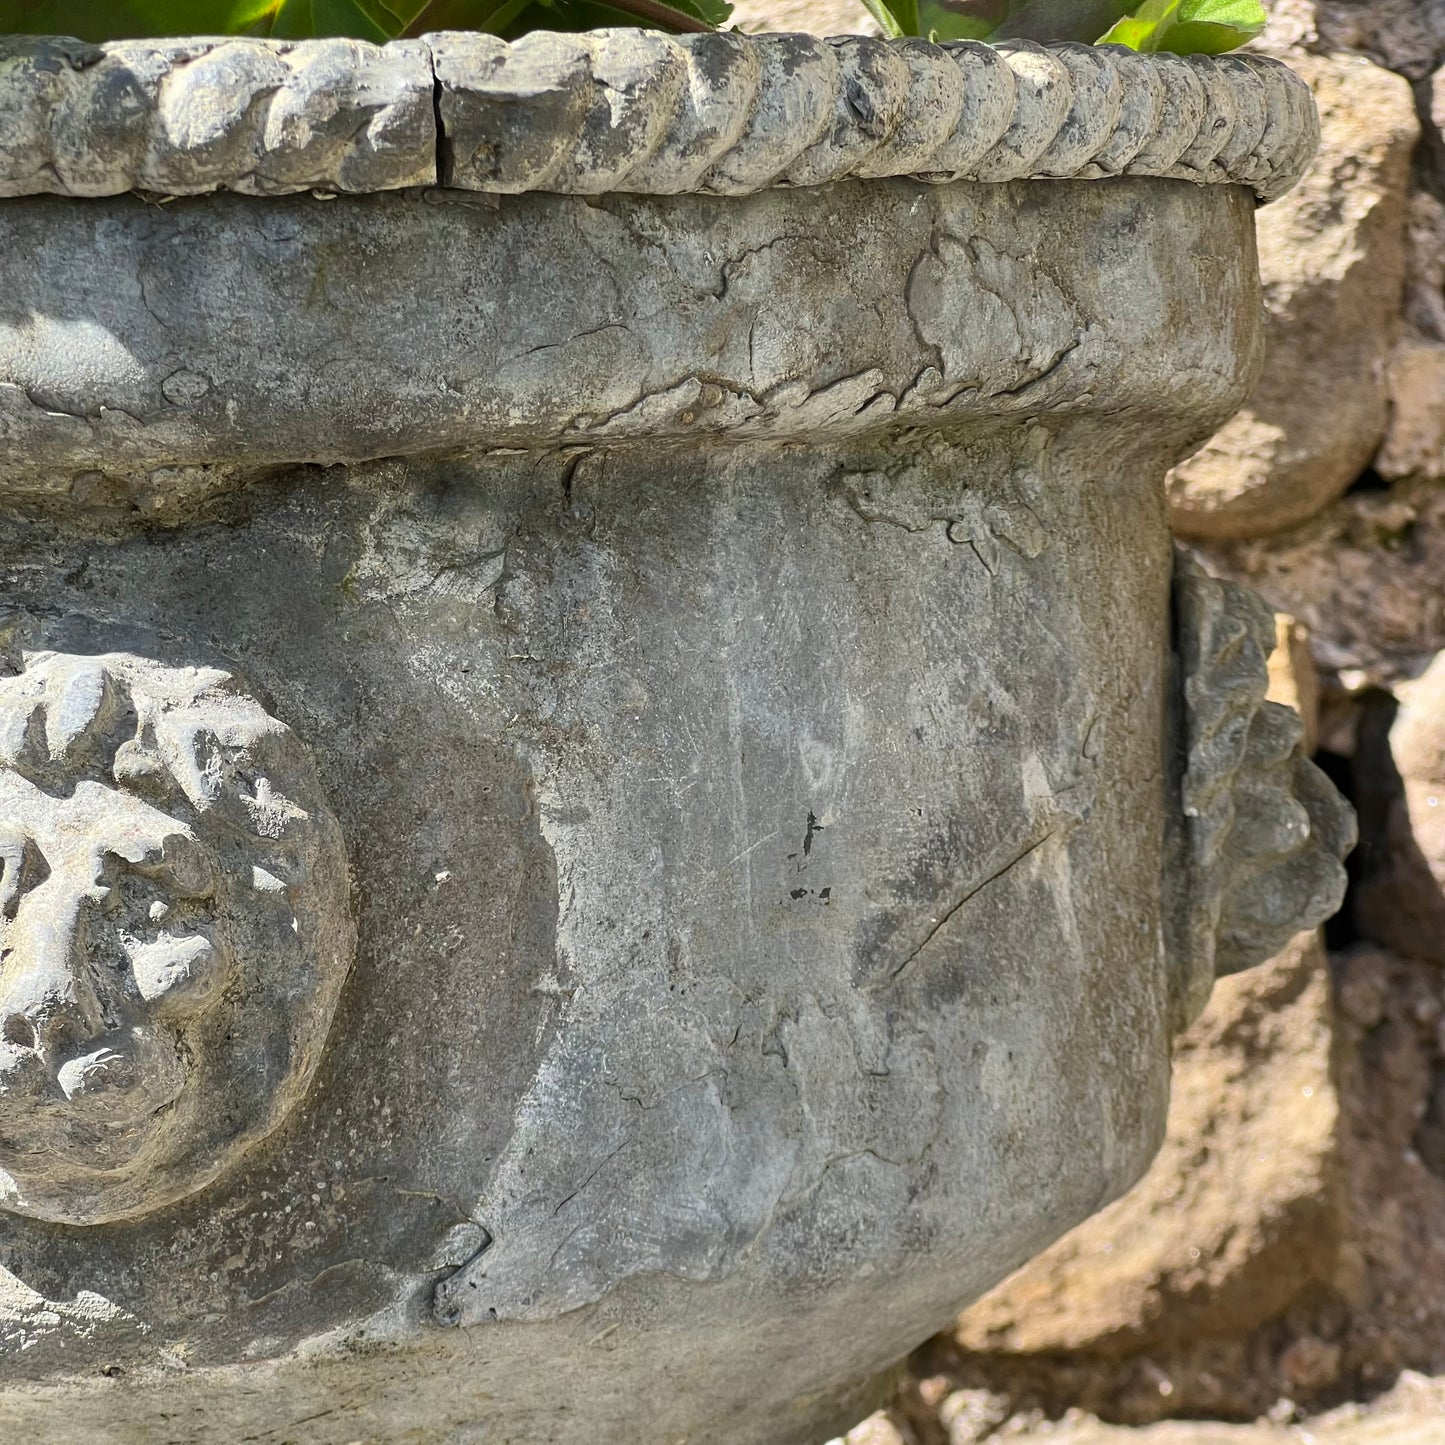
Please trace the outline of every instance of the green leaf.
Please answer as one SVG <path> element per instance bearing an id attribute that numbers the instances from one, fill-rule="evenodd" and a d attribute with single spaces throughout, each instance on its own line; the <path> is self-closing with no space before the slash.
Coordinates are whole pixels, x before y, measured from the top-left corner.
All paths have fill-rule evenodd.
<path id="1" fill-rule="evenodd" d="M 577 0 L 562 0 L 558 7 L 564 14 L 575 9 L 579 15 L 609 13 L 612 19 L 591 19 L 577 28 L 599 28 L 603 26 L 641 26 L 676 32 L 713 28 L 710 23 L 700 19 L 696 12 L 698 8 L 697 0 L 638 0 L 610 0 L 606 3 L 596 3 L 592 0 L 581 3 Z"/>
<path id="2" fill-rule="evenodd" d="M 357 0 L 284 0 L 274 11 L 269 33 L 275 38 L 286 39 L 345 36 L 382 44 L 400 31 L 401 25 L 395 16 L 388 15 L 389 26 L 385 26 Z"/>
<path id="3" fill-rule="evenodd" d="M 544 9 L 534 0 L 0 0 L 0 33 L 71 35 L 86 41 L 170 36 L 246 34 L 291 39 L 344 35 L 380 43 L 400 35 L 447 28 L 468 29 L 513 37 L 540 28 L 585 29 L 606 26 L 650 26 L 667 30 L 697 30 L 721 27 L 732 14 L 730 0 L 558 0 L 556 9 Z"/>
<path id="4" fill-rule="evenodd" d="M 352 36 L 380 42 L 398 35 L 450 28 L 488 32 L 511 38 L 542 27 L 576 30 L 615 25 L 643 25 L 674 31 L 722 27 L 732 14 L 728 0 L 0 0 L 0 32 L 68 34 L 86 40 L 202 34 L 251 34 L 281 37 Z M 1064 40 L 1121 43 L 1138 50 L 1217 54 L 1238 47 L 1262 31 L 1267 16 L 1258 0 L 995 0 L 861 0 L 888 35 L 927 35 L 940 40 Z"/>
<path id="5" fill-rule="evenodd" d="M 428 0 L 415 10 L 402 33 L 414 36 L 430 31 L 449 29 L 480 31 L 511 39 L 537 29 L 576 31 L 607 27 L 649 26 L 666 30 L 716 28 L 725 23 L 733 7 L 724 0 L 649 0 L 528 0 Z M 386 0 L 391 3 L 416 5 L 416 0 Z"/>
<path id="6" fill-rule="evenodd" d="M 860 0 L 865 8 L 878 24 L 887 38 L 900 38 L 907 34 L 893 12 L 883 0 Z"/>
<path id="7" fill-rule="evenodd" d="M 910 29 L 896 1 L 891 5 L 904 33 L 925 35 L 937 41 L 966 40 L 999 41 L 1013 39 L 1090 43 L 1127 13 L 1138 0 L 918 0 L 918 27 Z M 870 8 L 877 12 L 870 0 L 863 0 Z"/>
<path id="8" fill-rule="evenodd" d="M 1120 20 L 1101 36 L 1098 43 L 1118 43 L 1143 52 L 1167 51 L 1179 54 L 1221 54 L 1239 47 L 1263 32 L 1268 17 L 1259 0 L 1147 0 L 1131 15 Z"/>
<path id="9" fill-rule="evenodd" d="M 884 0 L 860 0 L 864 6 L 881 27 L 885 35 L 892 38 L 898 38 L 918 32 L 905 30 L 894 12 Z"/>
<path id="10" fill-rule="evenodd" d="M 407 27 L 425 7 L 425 0 L 357 0 L 358 4 L 369 13 L 376 22 L 388 31 L 389 36 L 394 37 L 404 34 Z"/>
<path id="11" fill-rule="evenodd" d="M 414 36 L 430 31 L 451 30 L 467 30 L 506 36 L 511 33 L 520 16 L 531 8 L 532 0 L 420 0 L 394 0 L 398 5 L 405 4 L 412 12 L 400 34 Z M 550 21 L 540 19 L 538 24 L 523 28 L 544 28 Z"/>
<path id="12" fill-rule="evenodd" d="M 1008 7 L 1008 15 L 988 38 L 992 40 L 1023 39 L 1038 41 L 1073 41 L 1087 44 L 1094 42 L 1101 33 L 1138 6 L 1136 0 L 1014 0 Z"/>
<path id="13" fill-rule="evenodd" d="M 982 5 L 965 0 L 916 0 L 917 29 L 907 33 L 922 34 L 936 42 L 956 40 L 986 40 L 992 37 L 1004 17 L 994 17 L 987 12 L 994 9 L 1006 10 L 1006 6 Z"/>
<path id="14" fill-rule="evenodd" d="M 97 0 L 0 0 L 0 33 L 46 34 L 71 36 L 94 43 L 121 38 L 146 38 L 170 35 L 268 33 L 269 17 L 275 0 L 187 0 L 122 0 L 114 5 Z"/>
<path id="15" fill-rule="evenodd" d="M 270 35 L 283 0 L 130 0 L 131 6 L 143 19 L 142 28 L 111 31 L 114 36 L 156 36 L 198 34 L 235 34 Z M 102 10 L 101 6 L 81 0 L 77 7 L 93 11 Z"/>
<path id="16" fill-rule="evenodd" d="M 688 13 L 716 28 L 722 28 L 731 17 L 735 6 L 727 0 L 669 0 L 675 7 Z"/>

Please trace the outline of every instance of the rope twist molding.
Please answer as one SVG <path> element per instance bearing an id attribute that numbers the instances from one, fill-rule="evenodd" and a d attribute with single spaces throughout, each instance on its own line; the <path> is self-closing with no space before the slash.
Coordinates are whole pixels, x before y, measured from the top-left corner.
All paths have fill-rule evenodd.
<path id="1" fill-rule="evenodd" d="M 845 178 L 910 177 L 931 182 L 1150 176 L 1249 187 L 1268 202 L 1296 183 L 1318 147 L 1318 121 L 1309 89 L 1286 66 L 1260 57 L 1145 56 L 1114 46 L 961 43 L 721 33 L 673 37 L 631 28 L 575 35 L 538 32 L 511 43 L 483 34 L 450 32 L 378 46 L 342 39 L 287 42 L 250 38 L 125 41 L 96 46 L 62 38 L 0 38 L 0 195 L 107 196 L 135 190 L 176 197 L 224 189 L 257 196 L 314 190 L 359 193 L 438 184 L 470 191 L 745 195 L 772 186 L 813 186 Z"/>

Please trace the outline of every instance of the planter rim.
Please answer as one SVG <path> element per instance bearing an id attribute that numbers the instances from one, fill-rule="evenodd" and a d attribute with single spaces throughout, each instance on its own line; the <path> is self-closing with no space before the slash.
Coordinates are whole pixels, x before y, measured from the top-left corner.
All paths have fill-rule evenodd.
<path id="1" fill-rule="evenodd" d="M 97 45 L 53 37 L 0 36 L 0 197 L 206 194 L 366 193 L 435 185 L 486 193 L 746 195 L 772 186 L 812 186 L 847 178 L 909 177 L 928 182 L 1159 177 L 1210 185 L 1243 185 L 1267 203 L 1295 185 L 1318 148 L 1318 120 L 1308 86 L 1286 66 L 1263 57 L 1143 55 L 1115 46 L 956 43 L 728 32 L 682 36 L 617 28 L 577 35 L 537 31 L 511 44 L 484 33 L 446 32 L 379 46 L 343 38 L 296 42 L 233 37 L 124 41 Z"/>

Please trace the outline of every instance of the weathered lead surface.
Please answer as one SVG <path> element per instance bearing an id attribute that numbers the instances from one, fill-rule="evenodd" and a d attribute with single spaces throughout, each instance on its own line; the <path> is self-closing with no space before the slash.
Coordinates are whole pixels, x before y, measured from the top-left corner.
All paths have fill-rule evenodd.
<path id="1" fill-rule="evenodd" d="M 0 195 L 189 195 L 222 189 L 263 196 L 314 189 L 356 193 L 434 184 L 487 193 L 747 193 L 773 186 L 812 186 L 847 177 L 912 176 L 933 181 L 1154 176 L 1249 187 L 1264 201 L 1288 191 L 1313 156 L 1319 131 L 1308 88 L 1283 65 L 1261 57 L 1143 56 L 1119 47 L 957 44 L 729 33 L 674 37 L 622 28 L 579 35 L 537 32 L 510 43 L 483 34 L 447 32 L 378 47 L 352 40 L 273 41 L 254 38 L 119 41 L 96 47 L 65 39 L 0 38 Z"/>
<path id="2" fill-rule="evenodd" d="M 51 1442 L 300 1438 L 810 1445 L 863 1412 L 879 1374 L 968 1300 L 1137 1178 L 1159 1141 L 1172 1033 L 1220 965 L 1243 963 L 1277 925 L 1318 921 L 1346 830 L 1284 729 L 1264 718 L 1248 605 L 1174 573 L 1160 479 L 1246 393 L 1258 350 L 1252 204 L 1297 174 L 1313 143 L 1308 95 L 1278 67 L 1089 50 L 610 34 L 519 41 L 445 35 L 380 50 L 345 42 L 8 43 L 1 64 L 0 308 L 0 597 L 11 642 L 0 672 L 0 1106 L 0 1414 L 0 1436 Z M 1303 800 L 1283 837 L 1255 804 L 1290 787 Z"/>
<path id="3" fill-rule="evenodd" d="M 159 208 L 131 198 L 91 207 L 42 197 L 0 206 L 0 492 L 12 502 L 85 513 L 133 505 L 163 521 L 271 466 L 302 462 L 328 465 L 427 452 L 821 439 L 1089 414 L 1103 402 L 1148 421 L 1160 445 L 1199 432 L 1197 417 L 1234 395 L 1253 359 L 1254 316 L 1233 309 L 1181 330 L 1185 305 L 1216 311 L 1215 292 L 1252 285 L 1254 208 L 1243 190 L 1138 180 L 1111 187 L 1082 182 L 934 187 L 890 180 L 732 197 L 375 196 L 323 203 L 222 196 Z M 1211 235 L 1184 252 L 1179 238 L 1197 236 L 1205 214 Z"/>
<path id="4" fill-rule="evenodd" d="M 53 652 L 167 658 L 234 671 L 308 750 L 349 849 L 358 951 L 308 1097 L 204 1190 L 136 1217 L 83 1228 L 0 1213 L 0 1435 L 50 1442 L 244 1437 L 585 1442 L 648 1439 L 811 1445 L 866 1411 L 869 1381 L 971 1298 L 1132 1182 L 1151 1158 L 1164 1119 L 1171 1031 L 1199 980 L 1164 876 L 1186 786 L 1183 683 L 1219 661 L 1208 645 L 1170 661 L 1173 570 L 1161 477 L 1248 389 L 1260 319 L 1248 191 L 1128 177 L 1112 183 L 922 185 L 892 178 L 724 197 L 390 195 L 339 199 L 15 200 L 0 206 L 0 596 Z M 1191 765 L 1199 794 L 1257 776 L 1232 756 Z M 1197 849 L 1215 932 L 1238 880 Z"/>

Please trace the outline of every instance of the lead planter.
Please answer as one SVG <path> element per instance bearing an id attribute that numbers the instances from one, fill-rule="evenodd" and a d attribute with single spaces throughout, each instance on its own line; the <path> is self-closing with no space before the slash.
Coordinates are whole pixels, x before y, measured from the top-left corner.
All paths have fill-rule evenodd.
<path id="1" fill-rule="evenodd" d="M 1252 209 L 1296 178 L 1315 141 L 1308 92 L 1269 61 L 1141 59 L 1126 52 L 623 33 L 578 38 L 441 36 L 377 50 L 360 44 L 8 42 L 0 64 L 0 526 L 7 675 L 0 679 L 0 1304 L 5 1438 L 814 1442 L 867 1409 L 881 1373 L 967 1301 L 1137 1179 L 1161 1138 L 1172 1036 L 1222 972 L 1255 962 L 1338 904 L 1349 813 L 1298 751 L 1298 721 L 1263 699 L 1271 620 L 1258 600 L 1172 559 L 1161 478 L 1245 396 L 1259 344 Z"/>

